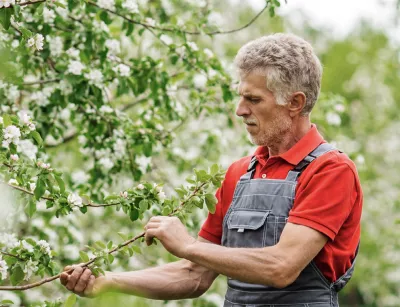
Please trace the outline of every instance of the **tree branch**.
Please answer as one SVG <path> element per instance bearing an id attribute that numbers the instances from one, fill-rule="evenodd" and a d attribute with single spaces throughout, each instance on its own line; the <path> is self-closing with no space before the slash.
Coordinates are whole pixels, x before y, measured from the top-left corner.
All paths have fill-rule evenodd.
<path id="1" fill-rule="evenodd" d="M 21 3 L 17 4 L 20 6 L 23 6 L 35 4 L 45 2 L 48 0 L 39 0 L 37 1 L 28 1 Z"/>
<path id="2" fill-rule="evenodd" d="M 41 80 L 30 82 L 24 83 L 21 85 L 25 86 L 38 85 L 38 84 L 40 85 L 50 83 L 57 82 L 61 80 L 57 78 L 57 79 Z"/>
<path id="3" fill-rule="evenodd" d="M 26 259 L 21 258 L 16 255 L 11 254 L 3 251 L 0 251 L 1 254 L 8 256 L 13 257 L 21 261 L 26 261 Z"/>
<path id="4" fill-rule="evenodd" d="M 25 290 L 40 286 L 48 282 L 58 279 L 61 275 L 61 273 L 56 275 L 42 280 L 37 282 L 21 286 L 0 286 L 0 290 L 7 290 L 11 291 L 20 290 Z M 207 182 L 203 182 L 200 186 L 196 187 L 189 197 L 180 204 L 178 208 L 177 208 L 171 213 L 167 216 L 172 216 L 181 211 L 185 204 L 193 197 L 198 193 L 201 188 L 207 184 Z M 108 252 L 108 254 L 111 254 L 145 236 L 145 232 L 142 233 L 132 238 L 117 246 Z M 86 267 L 94 262 L 99 257 L 95 257 L 88 262 L 77 265 L 77 266 L 82 267 Z M 74 267 L 65 272 L 70 273 L 75 269 Z"/>
<path id="5" fill-rule="evenodd" d="M 109 9 L 103 8 L 99 6 L 95 3 L 91 1 L 87 1 L 88 4 L 95 6 L 100 9 L 108 12 L 114 15 L 118 16 L 131 23 L 143 26 L 144 27 L 162 31 L 169 32 L 179 32 L 192 35 L 198 35 L 205 34 L 211 36 L 221 34 L 228 34 L 240 31 L 248 27 L 257 20 L 257 19 L 266 9 L 271 1 L 267 1 L 263 9 L 249 22 L 245 25 L 239 28 L 225 31 L 220 31 L 220 30 L 208 32 L 192 31 L 187 31 L 180 29 L 162 27 L 152 26 L 139 21 L 136 21 L 117 12 Z"/>

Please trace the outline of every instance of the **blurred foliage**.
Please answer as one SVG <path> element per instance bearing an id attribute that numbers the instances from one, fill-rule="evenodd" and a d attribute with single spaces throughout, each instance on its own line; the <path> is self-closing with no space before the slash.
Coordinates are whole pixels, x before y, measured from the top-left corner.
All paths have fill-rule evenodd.
<path id="1" fill-rule="evenodd" d="M 196 41 L 201 53 L 191 58 L 207 74 L 208 68 L 203 49 L 210 48 L 221 63 L 213 61 L 214 69 L 219 66 L 221 78 L 209 79 L 206 88 L 201 88 L 193 81 L 196 74 L 193 68 L 183 62 L 173 64 L 173 50 L 162 49 L 162 43 L 150 34 L 139 35 L 140 29 L 135 28 L 133 33 L 125 36 L 128 25 L 117 19 L 108 25 L 112 36 L 126 42 L 125 53 L 139 59 L 148 54 L 157 59 L 140 77 L 158 82 L 162 72 L 173 74 L 183 70 L 183 75 L 172 77 L 168 82 L 178 84 L 177 94 L 165 101 L 179 101 L 185 111 L 179 115 L 176 104 L 163 103 L 153 96 L 132 106 L 126 113 L 134 124 L 133 129 L 129 129 L 130 120 L 120 127 L 128 134 L 127 142 L 137 143 L 135 131 L 144 126 L 148 135 L 158 135 L 132 147 L 138 157 L 143 154 L 146 141 L 152 143 L 151 161 L 145 169 L 141 169 L 124 156 L 118 165 L 109 172 L 102 171 L 81 151 L 85 147 L 101 148 L 104 139 L 94 140 L 91 135 L 94 126 L 87 125 L 94 118 L 84 112 L 77 119 L 71 118 L 72 126 L 54 118 L 70 103 L 87 103 L 78 88 L 64 98 L 65 104 L 61 109 L 56 102 L 42 108 L 31 102 L 29 108 L 36 110 L 34 119 L 47 142 L 46 155 L 53 166 L 64 171 L 64 178 L 69 189 L 90 193 L 99 200 L 110 191 L 125 190 L 140 179 L 162 182 L 167 193 L 174 194 L 173 188 L 181 184 L 194 168 L 207 168 L 213 163 L 219 163 L 226 167 L 235 160 L 254 151 L 239 120 L 234 115 L 235 104 L 229 99 L 224 100 L 221 85 L 234 87 L 237 81 L 231 63 L 238 49 L 249 40 L 275 32 L 292 32 L 305 38 L 314 46 L 324 68 L 321 96 L 312 114 L 312 119 L 326 139 L 348 154 L 357 165 L 364 193 L 364 206 L 361 244 L 354 277 L 340 294 L 341 306 L 362 306 L 375 307 L 400 305 L 400 243 L 398 236 L 400 213 L 400 178 L 399 174 L 400 150 L 400 46 L 383 31 L 372 28 L 367 21 L 362 22 L 344 38 L 334 39 L 328 30 L 313 28 L 304 16 L 300 26 L 291 22 L 290 16 L 283 18 L 278 15 L 271 19 L 266 11 L 249 27 L 233 34 L 213 36 L 176 36 L 184 41 Z M 74 213 L 58 219 L 40 203 L 36 215 L 30 220 L 22 211 L 18 211 L 1 230 L 46 240 L 57 250 L 59 263 L 64 265 L 79 262 L 79 250 L 99 240 L 118 240 L 118 232 L 133 234 L 141 232 L 144 224 L 131 221 L 111 208 L 93 208 L 85 215 Z M 143 16 L 156 18 L 161 24 L 177 24 L 180 16 L 188 27 L 195 28 L 203 23 L 208 25 L 205 30 L 234 29 L 246 24 L 256 13 L 248 4 L 230 5 L 228 0 L 209 3 L 202 7 L 189 2 L 171 1 L 151 1 L 141 7 Z M 152 301 L 124 295 L 108 294 L 95 299 L 77 299 L 78 306 L 221 306 L 226 288 L 226 278 L 219 276 L 209 291 L 199 299 L 168 302 Z M 107 269 L 114 271 L 135 270 L 177 260 L 159 246 L 141 247 L 142 251 L 133 257 L 117 257 Z M 69 294 L 55 282 L 39 288 L 20 293 L 0 293 L 0 299 L 12 299 L 22 305 L 55 300 L 58 296 L 64 300 Z M 46 86 L 42 85 L 29 89 L 22 87 L 23 77 L 9 62 L 11 50 L 7 49 L 0 53 L 0 77 L 20 86 L 21 97 L 27 97 Z M 114 108 L 123 108 L 139 95 L 122 90 L 111 103 Z M 187 223 L 193 235 L 197 233 L 206 215 L 206 211 L 194 211 Z M 87 136 L 88 143 L 79 142 L 77 137 L 63 142 L 72 132 Z M 89 94 L 105 104 L 104 98 L 94 90 Z M 78 174 L 88 176 L 85 182 L 77 183 Z M 26 60 L 41 63 L 40 56 L 30 59 L 27 52 Z M 163 95 L 169 95 L 167 87 L 162 87 Z M 109 65 L 107 76 L 114 79 Z M 132 71 L 132 77 L 136 77 L 139 71 Z M 42 52 L 49 53 L 48 44 Z M 164 129 L 156 128 L 156 124 L 161 124 Z M 3 105 L 11 105 L 5 99 Z M 12 29 L 8 32 L 18 36 Z M 150 89 L 151 94 L 159 91 Z M 135 67 L 141 63 L 132 62 Z M 56 140 L 48 139 L 49 134 Z M 25 202 L 16 198 L 15 202 Z M 113 91 L 118 91 L 114 84 Z"/>

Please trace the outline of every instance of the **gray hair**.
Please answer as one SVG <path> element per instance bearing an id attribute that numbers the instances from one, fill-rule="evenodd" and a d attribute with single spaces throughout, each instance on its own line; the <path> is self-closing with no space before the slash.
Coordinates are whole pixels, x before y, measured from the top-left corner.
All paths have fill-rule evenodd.
<path id="1" fill-rule="evenodd" d="M 303 39 L 295 35 L 280 33 L 261 37 L 246 44 L 238 51 L 235 60 L 235 64 L 241 75 L 251 73 L 258 73 L 266 77 L 267 81 L 266 87 L 273 93 L 278 104 L 282 105 L 286 104 L 288 99 L 291 94 L 297 91 L 303 92 L 306 97 L 306 104 L 302 111 L 302 115 L 306 115 L 310 113 L 316 102 L 319 96 L 322 72 L 322 66 L 311 45 Z"/>

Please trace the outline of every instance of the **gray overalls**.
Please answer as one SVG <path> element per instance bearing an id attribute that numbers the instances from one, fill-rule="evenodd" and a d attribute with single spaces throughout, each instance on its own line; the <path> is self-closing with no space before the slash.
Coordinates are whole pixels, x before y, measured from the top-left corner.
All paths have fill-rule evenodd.
<path id="1" fill-rule="evenodd" d="M 285 180 L 271 179 L 252 179 L 257 161 L 254 156 L 251 161 L 247 173 L 241 177 L 236 187 L 231 205 L 224 219 L 223 227 L 222 246 L 237 247 L 258 248 L 275 245 L 278 241 L 289 216 L 289 212 L 293 205 L 297 180 L 302 171 L 315 159 L 325 153 L 336 149 L 331 145 L 325 142 L 309 154 L 292 170 L 288 174 Z M 339 307 L 337 292 L 343 288 L 353 273 L 355 261 L 343 276 L 333 283 L 328 282 L 312 260 L 292 284 L 282 289 L 261 285 L 247 283 L 228 278 L 228 288 L 225 299 L 224 307 L 254 306 L 285 307 Z"/>

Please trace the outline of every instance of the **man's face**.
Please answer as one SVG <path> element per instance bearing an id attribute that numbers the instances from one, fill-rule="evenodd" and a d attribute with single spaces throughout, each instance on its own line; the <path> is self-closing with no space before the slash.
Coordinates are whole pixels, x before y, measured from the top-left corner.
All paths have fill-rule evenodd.
<path id="1" fill-rule="evenodd" d="M 253 144 L 261 146 L 266 146 L 270 147 L 280 143 L 284 135 L 290 130 L 292 122 L 287 109 L 281 105 L 277 105 L 273 93 L 266 88 L 266 77 L 253 73 L 249 74 L 241 77 L 239 88 L 240 99 L 236 111 L 236 115 L 242 117 L 249 135 L 249 139 Z"/>

